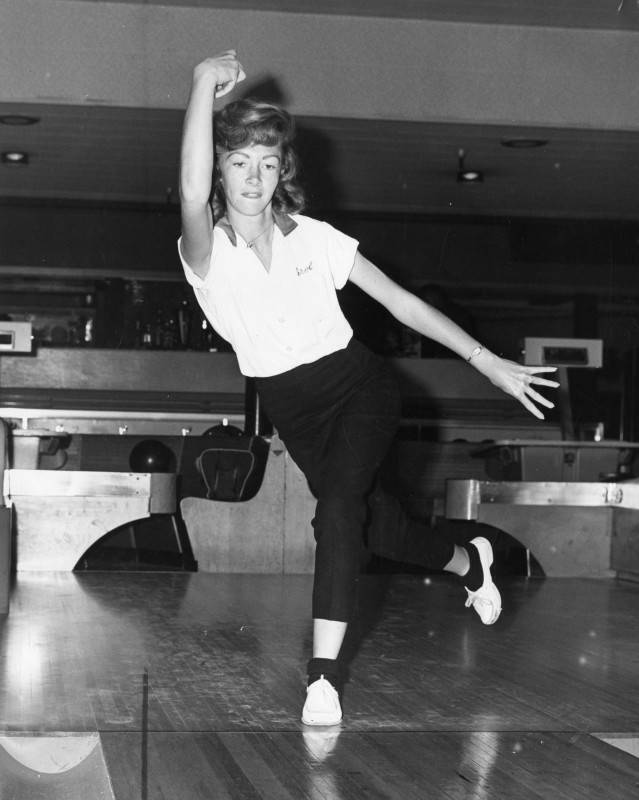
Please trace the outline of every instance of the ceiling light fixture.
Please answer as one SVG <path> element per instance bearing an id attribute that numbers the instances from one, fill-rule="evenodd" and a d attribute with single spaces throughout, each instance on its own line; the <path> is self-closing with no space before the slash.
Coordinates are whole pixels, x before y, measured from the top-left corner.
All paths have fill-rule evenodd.
<path id="1" fill-rule="evenodd" d="M 28 153 L 21 151 L 8 151 L 2 152 L 1 157 L 2 163 L 7 166 L 26 166 L 29 162 L 29 157 Z"/>
<path id="2" fill-rule="evenodd" d="M 483 182 L 483 174 L 481 171 L 473 169 L 469 169 L 465 167 L 465 158 L 466 154 L 464 150 L 460 149 L 458 152 L 458 162 L 457 181 L 464 183 L 479 183 Z"/>
<path id="3" fill-rule="evenodd" d="M 501 144 L 502 146 L 514 149 L 529 149 L 542 147 L 548 144 L 548 140 L 543 139 L 529 138 L 520 137 L 522 138 L 513 138 L 501 140 Z"/>
<path id="4" fill-rule="evenodd" d="M 3 115 L 0 115 L 0 124 L 15 126 L 26 126 L 35 124 L 39 122 L 40 118 L 38 117 L 20 114 L 7 114 Z"/>

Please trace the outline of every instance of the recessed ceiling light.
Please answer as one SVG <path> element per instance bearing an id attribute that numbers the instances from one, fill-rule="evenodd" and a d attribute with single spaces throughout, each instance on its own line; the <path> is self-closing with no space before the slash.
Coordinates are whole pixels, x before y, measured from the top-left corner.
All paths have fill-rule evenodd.
<path id="1" fill-rule="evenodd" d="M 7 114 L 0 116 L 0 123 L 2 124 L 14 126 L 26 126 L 35 124 L 40 121 L 40 117 L 18 114 Z"/>
<path id="2" fill-rule="evenodd" d="M 483 182 L 483 175 L 480 171 L 472 170 L 466 170 L 458 172 L 458 180 L 462 182 Z"/>
<path id="3" fill-rule="evenodd" d="M 29 161 L 29 157 L 28 153 L 21 151 L 8 151 L 2 152 L 1 157 L 2 163 L 7 166 L 23 166 L 27 165 Z"/>
<path id="4" fill-rule="evenodd" d="M 542 147 L 548 144 L 548 140 L 532 138 L 526 138 L 523 137 L 519 138 L 515 138 L 505 139 L 501 141 L 502 146 L 515 149 L 529 149 Z"/>

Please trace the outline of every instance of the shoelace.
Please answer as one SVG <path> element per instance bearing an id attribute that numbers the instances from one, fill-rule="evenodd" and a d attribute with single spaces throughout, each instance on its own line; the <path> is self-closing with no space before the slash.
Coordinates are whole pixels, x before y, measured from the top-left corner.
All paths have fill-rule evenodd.
<path id="1" fill-rule="evenodd" d="M 330 701 L 331 704 L 335 705 L 335 697 L 337 692 L 330 682 L 323 677 L 323 675 L 308 688 L 314 687 L 314 692 L 321 692 L 324 699 Z"/>

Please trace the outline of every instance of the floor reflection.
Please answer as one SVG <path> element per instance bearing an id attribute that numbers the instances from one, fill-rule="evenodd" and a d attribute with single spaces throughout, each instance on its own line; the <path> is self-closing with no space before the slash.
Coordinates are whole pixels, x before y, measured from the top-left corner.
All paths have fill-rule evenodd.
<path id="1" fill-rule="evenodd" d="M 331 727 L 305 728 L 302 733 L 304 744 L 310 761 L 307 773 L 307 796 L 313 800 L 344 800 L 348 795 L 340 790 L 340 780 L 343 780 L 343 769 L 333 761 L 338 752 L 338 742 L 341 732 L 341 726 L 329 726 Z"/>
<path id="2" fill-rule="evenodd" d="M 306 728 L 302 734 L 304 743 L 309 756 L 313 762 L 323 764 L 333 754 L 336 748 L 341 731 L 341 726 L 329 726 L 331 727 L 313 728 Z"/>
<path id="3" fill-rule="evenodd" d="M 499 734 L 491 731 L 481 732 L 471 732 L 464 738 L 458 773 L 462 779 L 469 782 L 472 786 L 474 800 L 493 800 L 490 794 L 491 788 L 491 774 L 498 754 Z"/>

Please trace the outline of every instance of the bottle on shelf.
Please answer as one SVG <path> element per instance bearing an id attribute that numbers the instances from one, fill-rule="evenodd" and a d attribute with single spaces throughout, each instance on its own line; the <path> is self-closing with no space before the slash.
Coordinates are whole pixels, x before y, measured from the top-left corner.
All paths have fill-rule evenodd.
<path id="1" fill-rule="evenodd" d="M 84 341 L 83 339 L 84 346 L 92 346 L 94 341 L 93 336 L 93 318 L 89 317 L 86 321 L 84 327 Z"/>
<path id="2" fill-rule="evenodd" d="M 142 335 L 142 347 L 145 349 L 153 349 L 153 335 L 152 326 L 150 322 L 145 322 Z"/>

